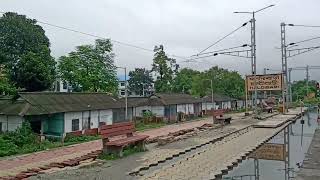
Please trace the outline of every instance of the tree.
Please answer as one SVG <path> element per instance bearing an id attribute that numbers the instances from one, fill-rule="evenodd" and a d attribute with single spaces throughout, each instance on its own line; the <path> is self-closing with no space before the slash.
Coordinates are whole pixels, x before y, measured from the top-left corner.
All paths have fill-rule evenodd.
<path id="1" fill-rule="evenodd" d="M 215 66 L 206 71 L 200 73 L 193 77 L 192 86 L 192 94 L 198 96 L 203 96 L 211 93 L 211 87 L 210 80 L 214 81 L 213 82 L 213 91 L 216 93 L 222 94 L 235 98 L 239 98 L 243 96 L 244 94 L 244 80 L 239 73 L 238 73 L 234 71 L 229 71 L 225 69 Z"/>
<path id="2" fill-rule="evenodd" d="M 173 84 L 173 92 L 180 93 L 184 93 L 191 94 L 192 85 L 193 81 L 194 78 L 200 74 L 200 72 L 198 71 L 186 68 L 184 68 L 179 71 L 174 79 Z"/>
<path id="3" fill-rule="evenodd" d="M 12 95 L 16 94 L 16 88 L 10 83 L 6 77 L 1 77 L 0 75 L 0 96 L 3 95 Z"/>
<path id="4" fill-rule="evenodd" d="M 176 60 L 168 57 L 165 52 L 164 49 L 163 45 L 158 46 L 160 47 L 155 46 L 154 51 L 155 52 L 152 67 L 152 71 L 156 73 L 157 74 L 157 78 L 155 82 L 155 88 L 156 92 L 170 92 L 172 89 L 172 84 L 174 76 L 174 73 L 177 72 L 179 66 L 176 64 Z"/>
<path id="5" fill-rule="evenodd" d="M 40 91 L 45 90 L 52 86 L 53 81 L 54 83 L 55 77 L 55 62 L 52 57 L 52 59 L 51 60 L 45 61 L 43 59 L 51 58 L 51 56 L 46 57 L 42 57 L 42 55 L 31 52 L 26 53 L 28 54 L 22 56 L 20 62 L 19 60 L 16 66 L 16 68 L 15 82 L 16 82 L 18 87 L 24 88 L 28 91 Z M 43 51 L 43 55 L 48 55 L 46 54 L 48 53 L 44 52 Z"/>
<path id="6" fill-rule="evenodd" d="M 316 88 L 316 84 L 317 82 L 313 80 L 308 82 L 308 87 L 307 85 L 307 81 L 305 80 L 301 80 L 299 81 L 294 81 L 292 85 L 292 97 L 294 101 L 301 100 L 299 99 L 304 99 L 304 97 L 306 97 L 308 93 L 315 93 L 315 95 L 317 91 Z"/>
<path id="7" fill-rule="evenodd" d="M 26 89 L 28 91 L 41 91 L 50 88 L 54 79 L 54 59 L 50 56 L 50 52 L 49 45 L 50 47 L 49 39 L 46 37 L 45 32 L 42 27 L 36 24 L 36 20 L 27 18 L 23 15 L 18 15 L 17 13 L 7 12 L 0 19 L 0 64 L 4 64 L 7 70 L 9 80 L 18 88 Z M 31 67 L 35 62 L 40 63 L 41 70 Z M 29 76 L 33 76 L 25 80 L 24 78 Z M 30 60 L 34 62 L 25 62 Z M 23 65 L 29 65 L 26 67 Z"/>
<path id="8" fill-rule="evenodd" d="M 72 86 L 74 90 L 79 91 L 91 91 L 95 92 L 100 91 L 115 93 L 118 87 L 116 75 L 116 68 L 114 65 L 114 55 L 112 52 L 112 44 L 109 39 L 98 39 L 95 41 L 95 45 L 86 45 L 78 46 L 74 52 L 70 52 L 67 56 L 63 56 L 59 58 L 59 63 L 58 68 L 59 76 L 64 80 L 68 81 Z"/>
<path id="9" fill-rule="evenodd" d="M 135 92 L 137 94 L 142 95 L 146 92 L 143 92 L 143 89 L 146 89 L 152 86 L 153 80 L 151 76 L 150 71 L 145 69 L 146 68 L 137 68 L 133 71 L 130 71 L 129 74 L 130 78 L 128 81 L 129 85 L 129 89 L 131 92 Z"/>

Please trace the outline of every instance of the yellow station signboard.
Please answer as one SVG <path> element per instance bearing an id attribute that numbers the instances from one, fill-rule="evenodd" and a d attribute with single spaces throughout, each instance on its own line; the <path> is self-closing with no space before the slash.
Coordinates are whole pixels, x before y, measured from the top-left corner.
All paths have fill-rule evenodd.
<path id="1" fill-rule="evenodd" d="M 269 143 L 265 144 L 260 147 L 255 151 L 248 156 L 251 158 L 261 159 L 270 160 L 274 160 L 283 161 L 285 160 L 284 145 L 285 144 L 280 144 Z"/>
<path id="2" fill-rule="evenodd" d="M 256 75 L 257 89 L 258 91 L 275 90 L 282 90 L 282 84 L 283 86 L 282 79 L 282 74 L 269 74 L 265 75 Z M 255 89 L 255 80 L 253 75 L 249 75 L 251 76 L 246 76 L 247 86 L 247 90 L 250 91 L 254 91 Z"/>

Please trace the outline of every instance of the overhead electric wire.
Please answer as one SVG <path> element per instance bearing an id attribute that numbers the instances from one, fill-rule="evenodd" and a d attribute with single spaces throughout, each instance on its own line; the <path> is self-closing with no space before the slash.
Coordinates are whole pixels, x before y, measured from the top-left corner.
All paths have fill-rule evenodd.
<path id="1" fill-rule="evenodd" d="M 300 43 L 311 41 L 316 39 L 320 39 L 320 36 L 319 36 L 317 37 L 316 37 L 308 39 L 295 42 L 291 43 L 289 43 L 289 46 L 294 45 Z"/>
<path id="2" fill-rule="evenodd" d="M 205 58 L 209 57 L 216 56 L 219 54 L 223 54 L 236 53 L 245 52 L 252 51 L 250 49 L 248 50 L 244 50 L 232 51 L 228 51 L 220 52 L 205 56 L 195 57 L 191 59 L 190 59 L 186 62 L 190 61 L 188 62 L 193 61 L 199 59 Z"/>
<path id="3" fill-rule="evenodd" d="M 228 48 L 218 50 L 214 51 L 212 51 L 204 53 L 193 55 L 191 57 L 202 55 L 214 53 L 223 51 L 235 49 L 243 47 L 245 47 L 250 46 L 248 44 L 244 44 L 240 46 L 236 46 Z"/>
<path id="4" fill-rule="evenodd" d="M 206 48 L 199 52 L 198 54 L 200 54 L 207 50 L 213 46 L 217 44 L 223 40 L 237 31 L 243 27 L 247 25 L 248 22 L 251 22 L 249 21 L 246 22 L 242 24 L 242 25 L 226 35 L 221 38 L 212 44 L 210 45 Z"/>
<path id="5" fill-rule="evenodd" d="M 320 48 L 320 46 L 314 46 L 310 47 L 303 48 L 295 49 L 291 49 L 287 51 L 295 51 L 300 50 L 311 49 L 315 49 Z"/>
<path id="6" fill-rule="evenodd" d="M 291 26 L 304 27 L 311 27 L 320 28 L 320 26 L 316 25 L 300 25 L 292 24 L 288 24 L 286 25 Z"/>
<path id="7" fill-rule="evenodd" d="M 73 29 L 61 26 L 46 22 L 42 21 L 36 20 L 36 22 L 50 26 L 61 29 L 76 33 L 78 33 L 84 35 L 91 36 L 91 37 L 104 39 L 107 37 L 104 37 L 89 33 Z M 154 52 L 154 50 L 146 48 L 132 44 L 116 40 L 109 38 L 112 42 L 126 46 L 138 49 L 150 52 Z M 178 56 L 176 55 L 168 54 L 168 56 L 170 56 L 183 59 L 187 59 L 187 57 Z M 7 12 L 0 12 L 0 14 L 4 14 Z"/>

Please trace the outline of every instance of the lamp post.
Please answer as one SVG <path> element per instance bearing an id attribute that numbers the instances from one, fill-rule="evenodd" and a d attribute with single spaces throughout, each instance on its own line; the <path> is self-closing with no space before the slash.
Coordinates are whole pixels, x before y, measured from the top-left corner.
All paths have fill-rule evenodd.
<path id="1" fill-rule="evenodd" d="M 127 71 L 126 67 L 117 67 L 115 68 L 123 69 L 125 74 L 125 120 L 129 119 L 128 118 L 128 99 L 127 84 Z"/>
<path id="2" fill-rule="evenodd" d="M 255 112 L 256 114 L 257 106 L 257 91 L 256 74 L 256 41 L 256 37 L 255 14 L 262 11 L 266 9 L 274 6 L 275 5 L 270 5 L 256 11 L 248 12 L 241 12 L 237 11 L 233 13 L 237 13 L 250 14 L 252 15 L 251 26 L 251 71 L 253 76 L 254 76 L 255 85 L 254 96 L 254 100 Z"/>

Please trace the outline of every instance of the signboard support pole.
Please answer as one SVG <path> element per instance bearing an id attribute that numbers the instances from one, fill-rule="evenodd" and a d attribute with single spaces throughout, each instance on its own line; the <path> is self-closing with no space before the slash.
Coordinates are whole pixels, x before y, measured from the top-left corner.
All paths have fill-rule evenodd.
<path id="1" fill-rule="evenodd" d="M 289 131 L 289 126 L 291 125 L 288 125 L 284 130 L 284 148 L 285 146 L 284 150 L 285 170 L 285 180 L 289 180 L 290 178 L 290 163 L 289 154 L 290 156 L 289 151 L 290 153 L 289 144 L 289 136 L 290 138 Z"/>
<path id="2" fill-rule="evenodd" d="M 245 110 L 247 114 L 248 112 L 248 96 L 247 83 L 247 76 L 245 79 Z"/>
<path id="3" fill-rule="evenodd" d="M 259 180 L 259 175 L 260 177 L 259 172 L 259 162 L 257 158 L 254 158 L 254 162 L 255 176 L 255 180 Z"/>

